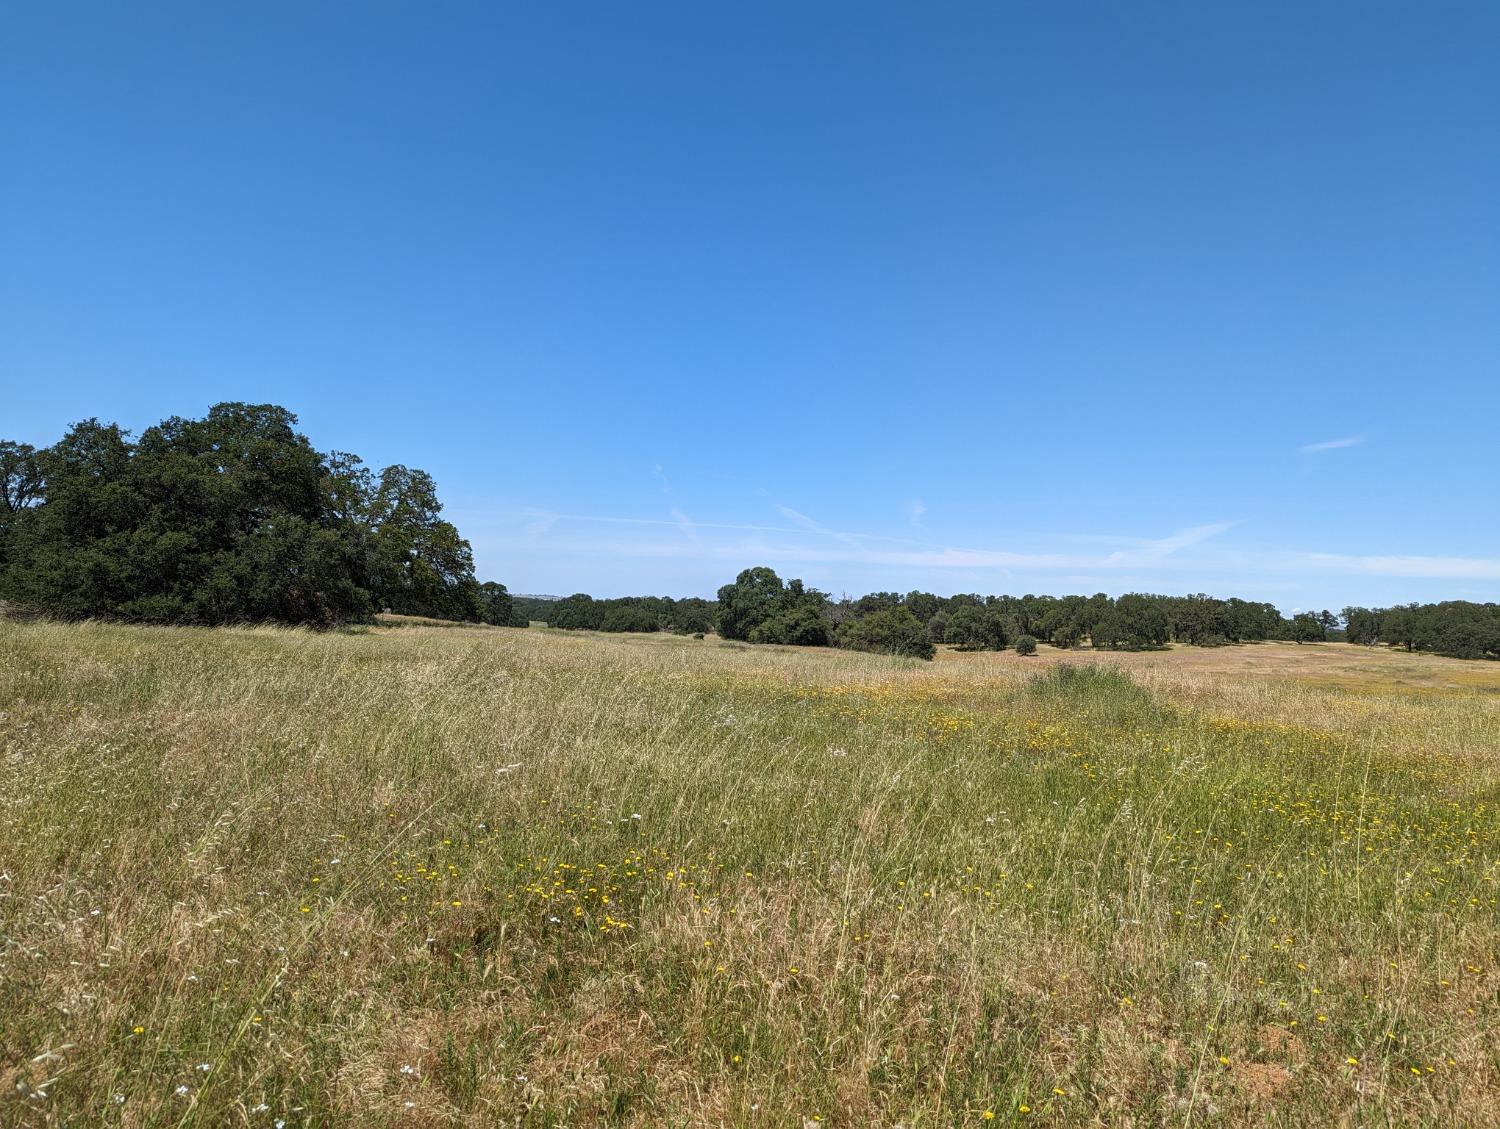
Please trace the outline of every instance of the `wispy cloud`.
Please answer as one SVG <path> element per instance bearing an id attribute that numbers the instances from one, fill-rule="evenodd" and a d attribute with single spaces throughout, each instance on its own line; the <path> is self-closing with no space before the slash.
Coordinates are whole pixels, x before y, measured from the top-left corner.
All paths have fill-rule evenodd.
<path id="1" fill-rule="evenodd" d="M 1231 529 L 1238 523 L 1234 521 L 1224 521 L 1191 527 L 1177 532 L 1165 538 L 1146 542 L 1144 549 L 1150 556 L 1165 556 L 1200 543 Z"/>
<path id="2" fill-rule="evenodd" d="M 1302 571 L 1409 578 L 1440 579 L 1462 579 L 1500 581 L 1500 558 L 1469 558 L 1414 555 L 1361 555 L 1326 553 L 1287 553 L 1273 555 L 1272 567 L 1279 571 Z"/>
<path id="3" fill-rule="evenodd" d="M 677 524 L 689 541 L 696 545 L 701 544 L 701 540 L 695 524 L 689 517 L 678 508 L 674 506 L 670 511 Z"/>
<path id="4" fill-rule="evenodd" d="M 921 526 L 923 518 L 929 507 L 919 497 L 907 503 L 905 509 L 909 522 L 915 526 Z"/>
<path id="5" fill-rule="evenodd" d="M 1102 588 L 1170 583 L 1201 587 L 1211 582 L 1238 583 L 1254 578 L 1258 584 L 1293 584 L 1299 577 L 1377 577 L 1500 583 L 1500 558 L 1442 556 L 1395 553 L 1359 554 L 1294 550 L 1219 548 L 1205 543 L 1235 526 L 1227 521 L 1191 527 L 1161 538 L 1118 538 L 1129 547 L 1112 551 L 1041 546 L 1029 551 L 955 546 L 837 531 L 789 507 L 777 507 L 793 525 L 788 527 L 694 521 L 676 506 L 668 519 L 602 517 L 531 510 L 518 514 L 519 536 L 482 538 L 495 549 L 626 558 L 667 558 L 766 564 L 855 565 L 942 572 L 956 579 L 983 574 L 995 578 L 1024 577 L 1036 580 L 1098 577 Z M 640 537 L 566 535 L 553 528 L 561 524 L 583 522 L 638 529 Z M 676 531 L 672 537 L 650 535 L 651 529 Z"/>
<path id="6" fill-rule="evenodd" d="M 1217 551 L 1199 554 L 1112 553 L 1104 556 L 1074 553 L 1024 552 L 946 547 L 878 548 L 844 544 L 829 545 L 778 543 L 763 540 L 718 542 L 648 539 L 571 538 L 547 540 L 547 551 L 624 558 L 668 558 L 770 563 L 852 564 L 987 575 L 1074 578 L 1096 575 L 1113 578 L 1114 586 L 1154 583 L 1168 575 L 1193 585 L 1235 577 L 1255 577 L 1275 580 L 1311 576 L 1380 576 L 1393 578 L 1500 581 L 1500 558 L 1459 558 L 1413 555 L 1363 555 L 1285 551 Z M 496 549 L 534 545 L 530 539 L 485 539 Z"/>
<path id="7" fill-rule="evenodd" d="M 1363 444 L 1371 437 L 1367 434 L 1361 434 L 1352 436 L 1332 439 L 1305 445 L 1299 448 L 1299 453 L 1306 454 L 1349 448 Z"/>
<path id="8" fill-rule="evenodd" d="M 860 543 L 859 535 L 830 529 L 805 514 L 786 506 L 777 504 L 776 510 L 804 531 L 825 536 L 857 548 Z"/>
<path id="9" fill-rule="evenodd" d="M 527 515 L 529 519 L 524 535 L 529 540 L 537 540 L 547 533 L 559 520 L 560 515 L 551 512 L 537 511 L 529 511 Z"/>

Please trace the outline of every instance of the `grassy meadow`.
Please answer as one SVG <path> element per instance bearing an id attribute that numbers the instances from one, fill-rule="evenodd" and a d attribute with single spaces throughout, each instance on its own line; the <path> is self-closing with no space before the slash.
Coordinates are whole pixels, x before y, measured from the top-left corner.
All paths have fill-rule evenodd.
<path id="1" fill-rule="evenodd" d="M 274 629 L 198 630 L 1 622 L 0 633 L 0 1116 L 3 1126 L 978 1125 L 1500 1124 L 1500 667 L 1349 647 L 1278 644 L 1133 655 L 942 654 L 930 665 L 835 651 L 728 646 L 716 640 L 405 625 L 323 634 Z"/>

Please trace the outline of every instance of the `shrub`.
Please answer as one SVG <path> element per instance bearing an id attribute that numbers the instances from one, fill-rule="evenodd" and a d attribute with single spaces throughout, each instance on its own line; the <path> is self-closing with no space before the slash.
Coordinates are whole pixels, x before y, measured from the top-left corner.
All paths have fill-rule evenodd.
<path id="1" fill-rule="evenodd" d="M 838 638 L 839 645 L 851 649 L 931 660 L 936 650 L 924 625 L 907 608 L 898 606 L 884 609 L 867 616 L 842 625 Z"/>
<path id="2" fill-rule="evenodd" d="M 1031 656 L 1037 654 L 1037 641 L 1032 635 L 1022 635 L 1017 640 L 1015 646 L 1015 650 L 1018 655 L 1025 656 Z"/>
<path id="3" fill-rule="evenodd" d="M 829 626 L 827 620 L 812 603 L 802 603 L 776 613 L 760 623 L 749 632 L 749 641 L 753 643 L 810 646 L 826 646 L 829 642 Z"/>

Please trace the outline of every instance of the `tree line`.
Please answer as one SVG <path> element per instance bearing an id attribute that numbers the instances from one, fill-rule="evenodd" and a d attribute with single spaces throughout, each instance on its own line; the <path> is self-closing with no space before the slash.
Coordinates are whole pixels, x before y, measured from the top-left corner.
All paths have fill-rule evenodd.
<path id="1" fill-rule="evenodd" d="M 623 632 L 719 633 L 725 640 L 844 648 L 930 658 L 940 643 L 971 650 L 1034 649 L 1037 640 L 1062 648 L 1151 649 L 1178 642 L 1209 646 L 1266 640 L 1382 644 L 1465 658 L 1500 659 L 1500 605 L 1458 601 L 1303 613 L 1287 618 L 1269 603 L 1195 595 L 994 596 L 883 592 L 838 599 L 763 567 L 745 569 L 712 600 L 644 596 L 597 600 L 582 592 L 559 600 L 513 599 L 503 584 L 476 581 L 470 545 L 446 519 L 431 475 L 399 464 L 375 472 L 352 453 L 318 451 L 296 428 L 297 416 L 274 404 L 220 403 L 200 419 L 172 416 L 134 438 L 115 424 L 85 419 L 48 448 L 0 440 L 0 600 L 64 618 L 106 617 L 176 625 L 275 622 L 321 626 L 366 619 L 377 610 L 507 626 L 538 620 L 557 628 Z"/>
<path id="2" fill-rule="evenodd" d="M 318 451 L 296 428 L 297 416 L 274 404 L 220 403 L 200 419 L 173 416 L 133 438 L 116 424 L 90 419 L 74 425 L 56 444 L 42 449 L 12 441 L 0 442 L 0 599 L 63 618 L 107 617 L 141 622 L 209 625 L 246 622 L 328 625 L 366 619 L 376 610 L 509 625 L 513 612 L 505 585 L 476 581 L 470 545 L 441 514 L 435 481 L 422 470 L 395 464 L 375 473 L 352 453 Z"/>
<path id="3" fill-rule="evenodd" d="M 715 608 L 712 602 L 699 598 L 674 599 L 669 597 L 629 597 L 610 599 L 595 599 L 587 594 L 579 593 L 560 599 L 515 598 L 516 619 L 537 620 L 555 628 L 592 630 L 610 632 L 648 632 L 666 631 L 680 634 L 705 633 L 715 630 Z"/>
<path id="4" fill-rule="evenodd" d="M 725 640 L 834 647 L 931 658 L 940 643 L 964 650 L 1016 649 L 1031 654 L 1039 641 L 1061 648 L 1148 650 L 1179 643 L 1210 647 L 1262 641 L 1385 643 L 1460 657 L 1500 659 L 1500 605 L 1456 602 L 1385 609 L 1345 608 L 1341 616 L 1327 610 L 1284 616 L 1273 604 L 1198 594 L 1179 596 L 1132 593 L 1113 598 L 1102 592 L 1091 596 L 999 595 L 877 592 L 854 599 L 834 598 L 797 580 L 783 581 L 771 568 L 746 568 L 711 601 L 642 597 L 598 601 L 580 593 L 562 600 L 526 600 L 526 617 L 555 627 L 615 631 L 718 632 Z"/>
<path id="5" fill-rule="evenodd" d="M 1500 659 L 1500 604 L 1462 601 L 1448 601 L 1432 604 L 1409 604 L 1380 609 L 1349 607 L 1343 610 L 1348 642 L 1367 645 L 1386 644 L 1410 651 L 1425 651 L 1465 659 Z"/>
<path id="6" fill-rule="evenodd" d="M 1273 605 L 1199 595 L 1176 597 L 1140 594 L 1055 597 L 963 594 L 945 597 L 926 592 L 878 592 L 855 599 L 833 599 L 794 580 L 784 585 L 771 569 L 753 567 L 719 590 L 719 627 L 723 637 L 754 642 L 800 642 L 931 658 L 938 643 L 966 650 L 999 650 L 1013 647 L 1031 653 L 1039 640 L 1066 649 L 1086 642 L 1098 649 L 1152 649 L 1176 641 L 1208 646 L 1278 638 L 1295 638 L 1323 640 L 1327 633 L 1315 616 L 1312 624 L 1287 621 Z"/>

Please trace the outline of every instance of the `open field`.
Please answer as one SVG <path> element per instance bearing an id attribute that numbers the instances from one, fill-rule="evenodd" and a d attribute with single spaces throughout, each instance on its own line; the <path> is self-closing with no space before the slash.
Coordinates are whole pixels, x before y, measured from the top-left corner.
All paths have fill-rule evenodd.
<path id="1" fill-rule="evenodd" d="M 930 665 L 843 652 L 728 646 L 712 640 L 413 626 L 319 635 L 282 629 L 186 630 L 0 623 L 0 1125 L 480 1125 L 1497 1124 L 1500 1108 L 1500 666 L 1335 646 L 1268 645 L 1127 655 L 942 654 Z"/>

